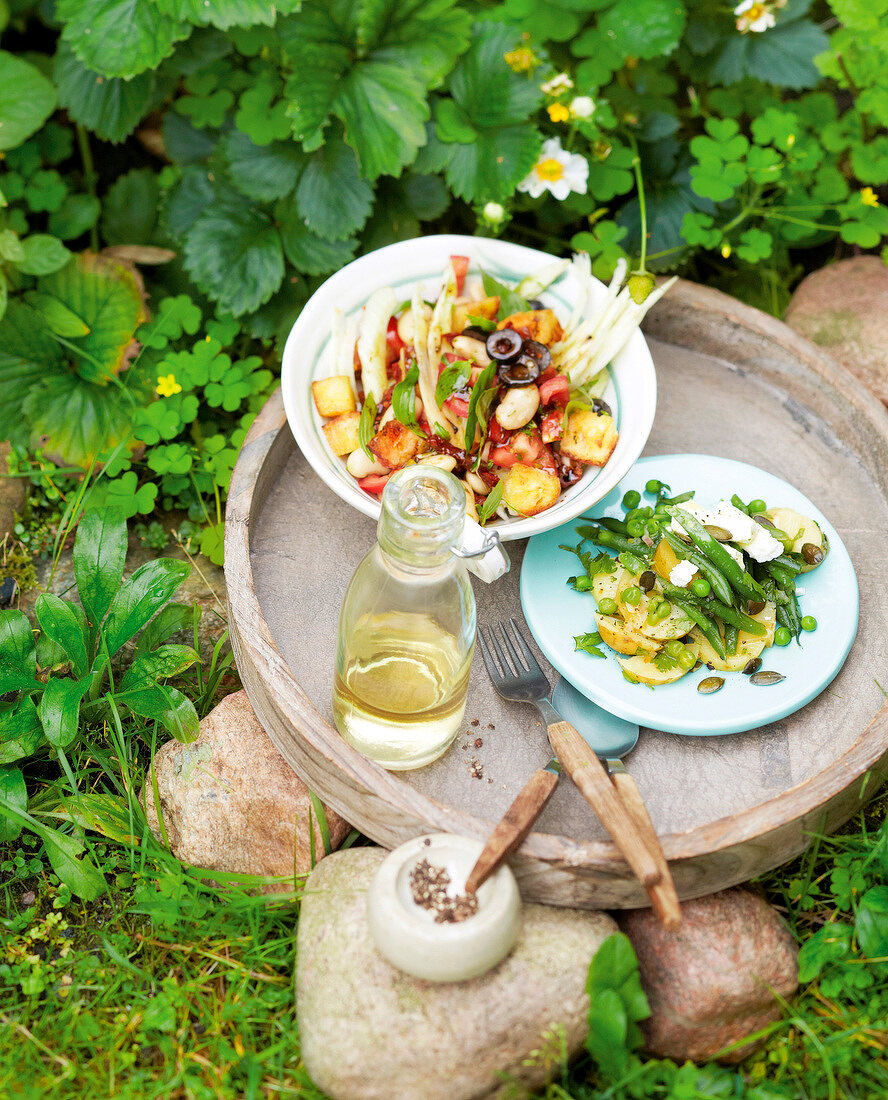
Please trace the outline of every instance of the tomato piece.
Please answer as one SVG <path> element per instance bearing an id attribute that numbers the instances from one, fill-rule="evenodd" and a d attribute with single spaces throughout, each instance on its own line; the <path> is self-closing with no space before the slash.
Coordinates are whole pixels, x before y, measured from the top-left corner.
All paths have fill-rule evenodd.
<path id="1" fill-rule="evenodd" d="M 392 316 L 388 323 L 386 334 L 387 356 L 389 362 L 395 361 L 399 358 L 401 349 L 406 346 L 399 336 L 397 326 L 397 320 L 395 316 Z"/>
<path id="2" fill-rule="evenodd" d="M 469 258 L 465 256 L 452 255 L 450 259 L 456 278 L 456 295 L 461 297 L 469 264 Z"/>
<path id="3" fill-rule="evenodd" d="M 533 464 L 545 447 L 541 435 L 535 430 L 528 434 L 522 431 L 517 432 L 510 441 L 510 447 L 520 458 L 525 464 Z"/>
<path id="4" fill-rule="evenodd" d="M 510 467 L 514 465 L 519 461 L 519 456 L 510 448 L 505 446 L 493 447 L 489 454 L 489 460 L 494 464 L 501 467 Z"/>
<path id="5" fill-rule="evenodd" d="M 455 415 L 464 419 L 467 418 L 469 409 L 469 400 L 454 395 L 451 395 L 444 403 L 444 407 Z"/>
<path id="6" fill-rule="evenodd" d="M 510 438 L 512 433 L 508 430 L 503 428 L 494 415 L 489 422 L 489 439 L 494 444 L 502 444 L 507 442 Z"/>
<path id="7" fill-rule="evenodd" d="M 563 412 L 561 408 L 557 407 L 548 412 L 542 419 L 541 424 L 541 430 L 542 438 L 545 443 L 550 443 L 559 440 L 562 434 L 562 430 Z"/>
<path id="8" fill-rule="evenodd" d="M 357 479 L 358 486 L 369 493 L 376 495 L 381 494 L 391 474 L 372 474 L 363 478 Z"/>
<path id="9" fill-rule="evenodd" d="M 532 463 L 535 467 L 550 473 L 558 473 L 558 468 L 552 450 L 546 445 L 543 444 L 537 457 Z"/>
<path id="10" fill-rule="evenodd" d="M 569 399 L 569 381 L 566 375 L 556 374 L 555 376 L 541 383 L 539 387 L 541 405 L 546 406 L 553 404 L 566 406 Z"/>
<path id="11" fill-rule="evenodd" d="M 545 382 L 556 376 L 558 373 L 556 366 L 550 366 L 541 372 L 537 380 L 537 385 L 540 386 Z"/>

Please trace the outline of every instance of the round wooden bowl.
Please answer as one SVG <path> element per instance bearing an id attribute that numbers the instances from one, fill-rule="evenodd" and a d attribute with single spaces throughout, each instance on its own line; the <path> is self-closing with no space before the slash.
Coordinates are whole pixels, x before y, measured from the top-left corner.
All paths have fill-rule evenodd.
<path id="1" fill-rule="evenodd" d="M 817 504 L 839 530 L 857 570 L 861 602 L 859 635 L 842 671 L 825 692 L 795 715 L 758 730 L 729 737 L 683 737 L 645 729 L 627 762 L 645 798 L 682 898 L 699 896 L 747 880 L 801 853 L 816 833 L 835 829 L 879 789 L 888 767 L 888 601 L 882 557 L 888 524 L 888 414 L 847 371 L 783 324 L 714 290 L 682 281 L 653 310 L 645 326 L 658 372 L 658 415 L 645 453 L 707 452 L 748 462 L 786 478 Z M 343 743 L 331 722 L 332 667 L 339 606 L 352 571 L 374 541 L 376 527 L 324 487 L 296 449 L 277 393 L 255 421 L 234 469 L 228 501 L 225 544 L 231 635 L 241 677 L 258 716 L 280 751 L 313 791 L 369 837 L 390 849 L 423 832 L 451 831 L 484 840 L 531 773 L 550 757 L 545 730 L 530 707 L 504 702 L 493 693 L 479 659 L 473 671 L 464 732 L 440 762 L 414 772 L 388 773 Z M 564 778 L 533 832 L 510 861 L 526 900 L 589 908 L 630 908 L 649 904 L 646 896 L 578 791 Z M 510 543 L 513 573 L 492 585 L 475 584 L 480 622 L 521 614 L 517 579 L 525 543 Z"/>

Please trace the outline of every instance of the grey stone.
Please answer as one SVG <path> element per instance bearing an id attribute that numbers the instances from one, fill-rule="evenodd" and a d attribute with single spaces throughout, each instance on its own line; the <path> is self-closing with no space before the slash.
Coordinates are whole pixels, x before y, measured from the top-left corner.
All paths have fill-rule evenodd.
<path id="1" fill-rule="evenodd" d="M 437 984 L 415 979 L 393 968 L 376 950 L 370 938 L 366 918 L 366 893 L 373 875 L 387 853 L 377 848 L 358 848 L 336 853 L 322 862 L 309 877 L 302 900 L 297 939 L 297 1003 L 302 1057 L 315 1083 L 335 1100 L 467 1100 L 543 1084 L 552 1068 L 539 1053 L 549 1037 L 562 1031 L 569 1057 L 581 1050 L 587 1030 L 588 998 L 584 989 L 592 955 L 617 926 L 607 914 L 525 904 L 522 929 L 512 954 L 486 974 L 466 982 Z"/>
<path id="2" fill-rule="evenodd" d="M 228 696 L 202 721 L 198 738 L 188 746 L 172 740 L 157 750 L 153 762 L 163 821 L 172 851 L 180 860 L 196 867 L 222 871 L 288 877 L 309 872 L 312 866 L 309 820 L 313 820 L 315 859 L 323 858 L 324 846 L 319 824 L 314 818 L 307 787 L 281 756 L 256 717 L 244 690 Z M 350 826 L 330 808 L 324 807 L 333 849 L 342 842 Z M 143 803 L 151 830 L 162 839 L 150 778 L 143 793 Z M 265 892 L 288 890 L 288 885 L 267 885 Z"/>
<path id="3" fill-rule="evenodd" d="M 641 980 L 650 1001 L 652 1016 L 643 1026 L 647 1051 L 682 1062 L 687 1059 L 702 1061 L 718 1056 L 725 1047 L 739 1042 L 782 1015 L 778 998 L 790 997 L 798 987 L 797 945 L 774 909 L 761 897 L 737 888 L 682 903 L 683 926 L 675 934 L 664 930 L 651 910 L 638 910 L 620 914 L 618 921 L 632 942 L 639 960 Z M 720 1059 L 731 1063 L 743 1059 L 759 1044 L 745 1044 Z"/>
<path id="4" fill-rule="evenodd" d="M 794 329 L 828 351 L 880 399 L 888 405 L 888 266 L 877 256 L 863 255 L 831 264 L 809 275 L 799 284 L 786 311 L 785 320 Z"/>

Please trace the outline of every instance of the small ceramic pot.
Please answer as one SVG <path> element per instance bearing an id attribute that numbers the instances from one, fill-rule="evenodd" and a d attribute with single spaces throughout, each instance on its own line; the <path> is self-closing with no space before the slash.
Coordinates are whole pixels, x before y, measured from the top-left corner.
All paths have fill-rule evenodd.
<path id="1" fill-rule="evenodd" d="M 367 907 L 369 930 L 377 949 L 392 965 L 413 976 L 435 982 L 462 981 L 482 974 L 500 962 L 511 950 L 520 929 L 521 906 L 517 884 L 511 871 L 505 864 L 478 889 L 478 912 L 459 922 L 436 922 L 434 911 L 421 907 L 414 899 L 410 881 L 412 870 L 424 858 L 434 867 L 446 869 L 450 877 L 449 895 L 463 894 L 465 882 L 483 847 L 483 842 L 455 835 L 442 833 L 417 837 L 391 852 L 377 872 L 368 891 Z"/>

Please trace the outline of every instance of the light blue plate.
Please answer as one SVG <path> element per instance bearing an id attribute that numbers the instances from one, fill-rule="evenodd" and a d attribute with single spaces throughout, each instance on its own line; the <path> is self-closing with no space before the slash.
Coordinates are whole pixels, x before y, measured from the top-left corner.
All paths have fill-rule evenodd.
<path id="1" fill-rule="evenodd" d="M 582 518 L 530 539 L 520 577 L 521 602 L 527 622 L 542 652 L 562 675 L 597 705 L 624 719 L 652 728 L 683 735 L 723 735 L 755 729 L 791 714 L 815 698 L 837 675 L 855 639 L 858 620 L 858 585 L 849 554 L 834 528 L 816 507 L 795 488 L 771 474 L 741 462 L 711 456 L 686 454 L 643 458 L 639 460 L 619 486 L 590 511 L 593 516 L 623 517 L 619 502 L 626 491 L 634 488 L 643 494 L 645 483 L 653 477 L 671 486 L 673 495 L 695 488 L 697 501 L 705 506 L 738 494 L 743 500 L 764 499 L 769 507 L 788 506 L 816 520 L 829 539 L 830 553 L 819 568 L 798 578 L 802 615 L 813 615 L 819 624 L 815 632 L 802 632 L 801 643 L 765 649 L 762 667 L 785 674 L 785 680 L 772 686 L 755 686 L 742 673 L 724 673 L 725 686 L 716 694 L 702 695 L 696 690 L 699 679 L 711 674 L 705 667 L 671 684 L 653 689 L 626 681 L 612 651 L 603 645 L 604 660 L 574 649 L 574 636 L 594 631 L 596 605 L 592 593 L 576 593 L 565 581 L 583 569 L 575 554 L 559 549 L 560 544 L 575 546 L 581 541 L 575 531 Z"/>

